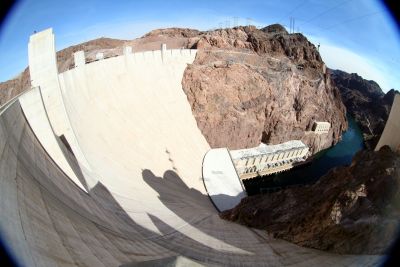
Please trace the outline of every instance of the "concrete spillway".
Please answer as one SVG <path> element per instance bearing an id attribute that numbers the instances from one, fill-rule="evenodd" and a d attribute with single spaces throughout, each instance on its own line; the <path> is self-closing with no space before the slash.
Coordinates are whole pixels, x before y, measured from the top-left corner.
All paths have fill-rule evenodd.
<path id="1" fill-rule="evenodd" d="M 193 264 L 240 266 L 272 265 L 328 266 L 373 265 L 379 263 L 382 258 L 375 256 L 337 255 L 300 247 L 268 236 L 265 232 L 252 229 L 222 220 L 207 194 L 202 177 L 202 159 L 210 147 L 197 126 L 189 104 L 181 86 L 181 80 L 186 65 L 194 60 L 197 51 L 183 50 L 166 50 L 127 54 L 86 64 L 79 64 L 74 68 L 58 75 L 56 62 L 53 33 L 49 30 L 31 36 L 29 47 L 29 61 L 33 88 L 0 110 L 0 224 L 1 236 L 8 248 L 22 266 L 117 266 L 153 260 L 169 262 L 172 257 L 183 256 Z M 221 194 L 228 201 L 235 196 Z"/>

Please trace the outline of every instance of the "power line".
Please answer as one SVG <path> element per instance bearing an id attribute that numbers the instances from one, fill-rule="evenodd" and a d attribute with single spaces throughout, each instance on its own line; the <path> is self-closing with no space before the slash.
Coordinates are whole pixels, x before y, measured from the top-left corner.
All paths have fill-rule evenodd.
<path id="1" fill-rule="evenodd" d="M 351 1 L 354 1 L 352 0 L 346 0 L 342 2 L 341 2 L 338 4 L 322 12 L 308 20 L 305 21 L 301 24 L 305 24 L 310 22 L 317 18 L 321 17 L 321 16 L 326 14 L 335 9 Z"/>
<path id="2" fill-rule="evenodd" d="M 322 31 L 330 30 L 331 29 L 341 25 L 345 23 L 351 22 L 357 20 L 362 19 L 366 17 L 373 16 L 384 12 L 382 11 L 375 11 L 377 12 L 372 12 L 355 17 L 349 18 L 344 20 L 340 22 L 329 26 L 323 27 L 319 25 L 315 24 L 311 24 L 314 26 L 318 28 Z"/>
<path id="3" fill-rule="evenodd" d="M 366 13 L 368 14 L 361 15 L 357 17 L 351 18 L 330 26 L 322 28 L 322 30 L 328 30 L 340 25 L 353 21 L 367 17 L 376 15 L 377 14 L 382 13 L 382 11 L 377 11 L 379 12 Z"/>
<path id="4" fill-rule="evenodd" d="M 300 8 L 308 2 L 308 0 L 305 0 L 303 1 L 299 4 L 294 7 L 291 11 L 282 17 L 277 21 L 278 23 L 282 21 L 285 18 L 290 15 L 295 11 Z"/>

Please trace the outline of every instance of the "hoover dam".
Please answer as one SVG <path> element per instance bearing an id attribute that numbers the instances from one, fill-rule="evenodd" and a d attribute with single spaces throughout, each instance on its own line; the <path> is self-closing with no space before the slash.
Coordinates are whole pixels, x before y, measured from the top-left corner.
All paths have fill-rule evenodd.
<path id="1" fill-rule="evenodd" d="M 0 228 L 2 240 L 17 263 L 23 266 L 141 266 L 147 262 L 151 266 L 163 266 L 172 261 L 185 265 L 204 266 L 373 266 L 382 262 L 382 257 L 374 255 L 340 255 L 302 247 L 269 236 L 265 231 L 257 230 L 220 219 L 219 211 L 235 206 L 246 195 L 225 148 L 212 150 L 197 125 L 181 83 L 184 70 L 196 58 L 196 50 L 190 49 L 169 50 L 164 46 L 159 50 L 136 53 L 127 48 L 123 55 L 86 63 L 83 51 L 74 53 L 75 67 L 58 74 L 53 30 L 49 29 L 31 36 L 29 43 L 29 66 L 32 88 L 3 106 L 0 111 Z"/>

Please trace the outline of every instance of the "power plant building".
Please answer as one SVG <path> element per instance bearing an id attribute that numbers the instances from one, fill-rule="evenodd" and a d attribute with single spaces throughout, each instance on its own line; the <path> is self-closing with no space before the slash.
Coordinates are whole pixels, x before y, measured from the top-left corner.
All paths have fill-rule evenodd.
<path id="1" fill-rule="evenodd" d="M 306 160 L 309 150 L 308 146 L 299 140 L 292 140 L 281 144 L 273 145 L 267 145 L 262 143 L 257 147 L 247 149 L 233 150 L 229 151 L 240 179 L 247 179 L 259 176 L 267 175 L 288 170 Z"/>

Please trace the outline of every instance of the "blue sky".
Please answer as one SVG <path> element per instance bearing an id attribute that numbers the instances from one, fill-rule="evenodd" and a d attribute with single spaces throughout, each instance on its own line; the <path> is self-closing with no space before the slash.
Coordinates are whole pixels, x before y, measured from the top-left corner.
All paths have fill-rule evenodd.
<path id="1" fill-rule="evenodd" d="M 342 69 L 349 72 L 357 72 L 365 78 L 377 81 L 385 92 L 392 88 L 400 89 L 400 46 L 398 29 L 381 3 L 374 0 L 300 0 L 284 1 L 280 0 L 262 1 L 257 0 L 237 1 L 207 1 L 126 1 L 122 0 L 106 1 L 85 0 L 85 1 L 26 0 L 17 3 L 8 16 L 0 31 L 0 81 L 5 81 L 19 74 L 27 65 L 27 45 L 29 36 L 34 30 L 38 31 L 52 27 L 55 33 L 57 50 L 102 36 L 123 39 L 132 39 L 138 37 L 155 28 L 176 27 L 188 27 L 203 30 L 230 26 L 251 24 L 261 27 L 277 22 L 289 26 L 290 17 L 295 18 L 295 29 L 300 31 L 316 44 L 321 43 L 320 52 L 328 67 Z"/>

